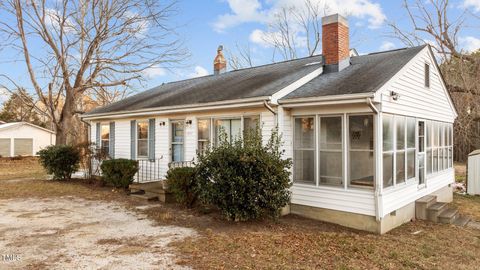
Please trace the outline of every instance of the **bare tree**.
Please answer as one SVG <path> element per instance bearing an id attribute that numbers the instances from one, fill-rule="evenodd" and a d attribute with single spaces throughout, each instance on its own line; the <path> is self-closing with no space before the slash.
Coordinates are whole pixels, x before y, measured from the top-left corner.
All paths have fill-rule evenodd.
<path id="1" fill-rule="evenodd" d="M 169 20 L 176 14 L 176 1 L 164 4 L 154 0 L 112 0 L 108 1 L 98 0 L 2 0 L 0 4 L 0 8 L 4 11 L 0 20 L 0 33 L 3 41 L 1 46 L 16 50 L 20 53 L 37 99 L 45 108 L 55 127 L 59 144 L 74 143 L 74 134 L 70 132 L 77 122 L 76 118 L 85 96 L 92 93 L 101 97 L 102 103 L 120 95 L 124 88 L 143 81 L 145 70 L 150 68 L 167 67 L 176 64 L 188 55 Z"/>
<path id="2" fill-rule="evenodd" d="M 254 66 L 252 56 L 251 47 L 250 49 L 250 44 L 245 45 L 241 45 L 237 43 L 236 43 L 233 51 L 228 49 L 226 50 L 227 54 L 228 64 L 232 70 L 236 70 L 244 68 L 252 67 Z"/>
<path id="3" fill-rule="evenodd" d="M 408 46 L 412 46 L 429 43 L 441 62 L 440 68 L 459 115 L 454 125 L 455 139 L 455 157 L 457 161 L 464 161 L 468 153 L 472 150 L 480 147 L 480 72 L 480 53 L 462 51 L 459 42 L 461 31 L 465 26 L 465 21 L 473 15 L 466 9 L 454 18 L 451 14 L 452 6 L 448 0 L 416 0 L 410 1 L 404 0 L 403 5 L 411 25 L 401 27 L 394 23 L 389 23 L 393 35 Z"/>
<path id="4" fill-rule="evenodd" d="M 298 48 L 306 48 L 308 57 L 319 53 L 321 42 L 321 18 L 327 14 L 329 10 L 328 6 L 320 1 L 304 0 L 303 7 L 297 7 L 293 6 L 287 7 L 283 7 L 276 13 L 272 22 L 268 26 L 268 30 L 263 37 L 263 41 L 274 48 L 274 59 L 277 52 L 285 60 L 295 59 L 301 55 Z"/>

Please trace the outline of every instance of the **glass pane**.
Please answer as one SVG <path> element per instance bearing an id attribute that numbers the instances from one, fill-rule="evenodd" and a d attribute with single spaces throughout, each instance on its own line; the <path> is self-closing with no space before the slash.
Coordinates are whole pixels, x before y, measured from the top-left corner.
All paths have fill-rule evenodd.
<path id="1" fill-rule="evenodd" d="M 137 124 L 137 139 L 148 139 L 148 122 L 140 122 L 138 123 Z"/>
<path id="2" fill-rule="evenodd" d="M 172 122 L 172 142 L 176 142 L 180 143 L 183 142 L 184 136 L 184 122 L 182 121 L 180 122 Z"/>
<path id="3" fill-rule="evenodd" d="M 110 129 L 109 125 L 102 125 L 101 128 L 101 139 L 104 140 L 108 140 L 109 138 L 109 129 Z"/>
<path id="4" fill-rule="evenodd" d="M 418 158 L 419 162 L 419 184 L 423 184 L 425 180 L 425 171 L 424 173 L 425 165 L 425 155 L 423 154 L 419 154 Z"/>
<path id="5" fill-rule="evenodd" d="M 198 152 L 201 154 L 207 153 L 206 152 L 209 146 L 209 142 L 207 141 L 199 141 L 198 144 Z"/>
<path id="6" fill-rule="evenodd" d="M 236 140 L 241 138 L 242 127 L 241 126 L 241 119 L 232 119 L 231 122 L 231 135 L 230 142 L 232 142 Z"/>
<path id="7" fill-rule="evenodd" d="M 452 125 L 449 125 L 449 134 L 450 134 L 449 138 L 450 138 L 449 142 L 449 146 L 453 146 L 453 131 L 452 133 L 453 128 Z"/>
<path id="8" fill-rule="evenodd" d="M 427 165 L 426 163 L 427 174 L 431 174 L 432 172 L 432 158 L 433 158 L 432 154 L 432 150 L 430 149 L 428 149 L 426 155 L 427 153 Z"/>
<path id="9" fill-rule="evenodd" d="M 406 176 L 405 169 L 405 152 L 397 152 L 396 157 L 396 184 L 405 182 L 405 174 Z"/>
<path id="10" fill-rule="evenodd" d="M 373 126 L 373 115 L 363 115 L 359 116 L 349 116 L 349 131 L 350 149 L 355 149 L 359 150 L 362 149 L 366 149 L 373 150 L 374 145 Z"/>
<path id="11" fill-rule="evenodd" d="M 421 121 L 419 121 L 418 124 L 418 134 L 419 132 L 418 139 L 418 150 L 420 153 L 425 152 L 425 148 L 424 150 L 425 144 L 425 122 Z"/>
<path id="12" fill-rule="evenodd" d="M 405 117 L 400 117 L 396 116 L 396 137 L 397 135 L 396 142 L 396 149 L 399 150 L 403 150 L 405 147 Z"/>
<path id="13" fill-rule="evenodd" d="M 183 161 L 183 144 L 176 144 L 172 145 L 172 161 L 175 162 Z"/>
<path id="14" fill-rule="evenodd" d="M 444 170 L 448 168 L 448 148 L 444 148 L 443 151 L 443 168 Z"/>
<path id="15" fill-rule="evenodd" d="M 427 148 L 433 147 L 432 146 L 432 122 L 428 121 L 427 123 L 426 121 L 427 131 L 426 137 L 427 143 Z"/>
<path id="16" fill-rule="evenodd" d="M 409 118 L 411 117 L 407 118 L 407 147 L 410 148 L 414 148 L 415 146 L 415 126 L 416 126 L 415 122 L 416 122 L 415 118 Z"/>
<path id="17" fill-rule="evenodd" d="M 393 185 L 393 154 L 391 153 L 384 153 L 383 156 L 383 186 L 384 188 L 389 187 Z"/>
<path id="18" fill-rule="evenodd" d="M 373 187 L 374 181 L 374 155 L 372 151 L 350 151 L 350 171 L 349 169 L 350 180 L 349 185 L 368 186 Z"/>
<path id="19" fill-rule="evenodd" d="M 137 156 L 141 157 L 145 157 L 148 156 L 148 140 L 141 139 L 143 140 L 138 140 L 138 145 Z"/>
<path id="20" fill-rule="evenodd" d="M 433 141 L 433 147 L 435 147 L 439 146 L 439 136 L 438 138 L 439 134 L 438 129 L 439 128 L 438 123 L 434 122 L 432 127 L 433 131 L 432 129 Z"/>
<path id="21" fill-rule="evenodd" d="M 437 172 L 438 170 L 438 151 L 439 150 L 435 149 L 433 151 L 433 172 Z"/>
<path id="22" fill-rule="evenodd" d="M 411 179 L 411 178 L 415 177 L 415 150 L 407 150 L 407 179 Z"/>
<path id="23" fill-rule="evenodd" d="M 342 180 L 342 173 L 343 169 L 342 162 L 342 152 L 334 152 L 320 151 L 320 184 L 335 185 L 342 185 L 343 181 Z"/>
<path id="24" fill-rule="evenodd" d="M 453 151 L 452 147 L 449 147 L 448 151 L 449 151 L 448 167 L 450 168 L 454 165 L 451 164 L 453 164 L 452 160 L 453 162 Z"/>
<path id="25" fill-rule="evenodd" d="M 258 116 L 247 116 L 249 117 L 244 117 L 244 131 L 253 130 L 255 130 L 260 127 L 260 117 Z"/>
<path id="26" fill-rule="evenodd" d="M 342 150 L 342 117 L 322 117 L 320 121 L 320 149 L 331 149 Z"/>
<path id="27" fill-rule="evenodd" d="M 295 121 L 295 137 L 294 148 L 297 149 L 303 149 L 301 148 L 309 149 L 313 149 L 315 144 L 314 143 L 314 118 L 312 117 L 308 117 L 304 118 L 296 118 Z"/>
<path id="28" fill-rule="evenodd" d="M 393 149 L 393 116 L 389 115 L 383 115 L 383 151 L 392 151 Z"/>
<path id="29" fill-rule="evenodd" d="M 198 139 L 201 140 L 210 140 L 210 120 L 206 119 L 202 119 L 204 120 L 198 120 Z"/>
<path id="30" fill-rule="evenodd" d="M 439 143 L 440 148 L 441 147 L 445 146 L 445 131 L 444 126 L 445 125 L 441 124 L 439 126 L 439 132 L 440 136 L 439 141 L 440 139 Z"/>
<path id="31" fill-rule="evenodd" d="M 441 171 L 444 169 L 443 164 L 443 157 L 444 153 L 443 148 L 439 148 L 438 150 L 439 154 L 439 165 L 438 170 Z"/>
<path id="32" fill-rule="evenodd" d="M 294 182 L 299 182 L 311 184 L 315 184 L 314 169 L 315 164 L 314 163 L 314 151 L 310 150 L 294 150 Z"/>
<path id="33" fill-rule="evenodd" d="M 217 119 L 219 120 L 215 120 L 215 141 L 217 144 L 220 140 L 220 135 L 223 134 L 226 136 L 227 141 L 230 141 L 231 133 L 231 124 L 230 120 L 226 119 L 227 120 L 221 119 Z"/>

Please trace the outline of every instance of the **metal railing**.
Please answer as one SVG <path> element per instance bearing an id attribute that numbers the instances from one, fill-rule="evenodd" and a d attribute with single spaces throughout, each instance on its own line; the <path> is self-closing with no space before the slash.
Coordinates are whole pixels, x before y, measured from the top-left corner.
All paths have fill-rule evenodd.
<path id="1" fill-rule="evenodd" d="M 136 175 L 135 176 L 135 182 L 149 182 L 163 180 L 165 172 L 166 171 L 162 170 L 161 163 L 162 158 L 158 158 L 160 159 L 154 159 L 136 160 L 138 161 L 139 169 Z"/>
<path id="2" fill-rule="evenodd" d="M 170 162 L 168 165 L 169 169 L 174 168 L 189 167 L 193 167 L 195 166 L 194 161 L 180 161 L 178 162 Z"/>

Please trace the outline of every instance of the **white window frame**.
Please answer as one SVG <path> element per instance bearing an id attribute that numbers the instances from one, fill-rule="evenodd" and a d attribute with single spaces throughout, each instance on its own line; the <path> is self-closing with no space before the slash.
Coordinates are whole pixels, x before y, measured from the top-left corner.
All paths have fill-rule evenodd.
<path id="1" fill-rule="evenodd" d="M 293 168 L 292 173 L 292 179 L 294 184 L 298 184 L 307 186 L 312 187 L 318 187 L 319 171 L 318 166 L 319 168 L 318 161 L 318 134 L 317 130 L 318 128 L 314 126 L 314 138 L 313 143 L 314 143 L 313 147 L 314 155 L 314 174 L 313 172 L 314 180 L 314 185 L 306 182 L 295 182 L 295 168 Z M 313 118 L 314 125 L 318 125 L 318 119 L 317 115 L 297 115 L 292 117 L 293 132 L 292 137 L 293 138 L 292 145 L 292 163 L 294 167 L 295 161 L 295 150 L 306 151 L 311 151 L 311 148 L 295 148 L 295 120 L 299 118 Z"/>
<path id="2" fill-rule="evenodd" d="M 185 160 L 185 148 L 186 124 L 186 120 L 184 119 L 170 119 L 169 122 L 170 128 L 169 133 L 170 131 L 170 137 L 169 135 L 170 141 L 170 158 L 170 162 L 174 162 L 173 159 L 173 146 L 176 145 L 183 145 L 182 150 L 182 154 L 183 160 L 179 161 L 175 161 L 177 162 L 181 162 Z M 174 142 L 173 129 L 173 124 L 176 123 L 183 123 L 183 141 L 181 142 Z M 198 133 L 198 129 L 197 127 L 197 131 Z"/>
<path id="3" fill-rule="evenodd" d="M 103 152 L 104 148 L 105 150 L 104 145 L 104 141 L 108 141 L 107 142 L 108 151 L 107 154 L 109 154 L 110 150 L 110 135 L 111 137 L 110 130 L 110 123 L 108 122 L 103 122 L 101 123 L 100 124 L 100 148 Z M 108 139 L 104 139 L 102 138 L 103 134 L 102 135 L 103 127 L 106 127 L 108 130 Z"/>
<path id="4" fill-rule="evenodd" d="M 212 118 L 199 118 L 198 120 L 197 118 L 197 131 L 196 129 L 197 135 L 197 153 L 199 153 L 201 151 L 200 146 L 200 142 L 208 143 L 207 144 L 207 149 L 211 149 L 212 145 L 212 135 L 211 131 L 212 127 Z M 208 121 L 207 125 L 208 129 L 207 135 L 208 133 L 208 139 L 200 139 L 198 135 L 199 135 L 199 125 L 198 123 L 201 121 Z"/>
<path id="5" fill-rule="evenodd" d="M 137 121 L 136 122 L 136 129 L 135 127 L 136 135 L 136 155 L 137 159 L 148 159 L 150 153 L 149 152 L 150 148 L 148 144 L 149 144 L 150 134 L 149 120 L 139 120 Z M 139 137 L 138 128 L 140 123 L 146 123 L 147 127 L 147 138 L 145 139 L 140 139 Z M 139 141 L 141 140 L 146 140 L 147 142 L 147 155 L 139 155 Z"/>
<path id="6" fill-rule="evenodd" d="M 320 114 L 316 116 L 316 120 L 317 126 L 316 130 L 318 134 L 315 135 L 315 140 L 317 145 L 315 148 L 315 155 L 316 159 L 315 162 L 316 178 L 315 183 L 316 181 L 316 186 L 322 186 L 335 187 L 346 188 L 345 173 L 344 167 L 345 167 L 344 153 L 345 149 L 345 138 L 344 134 L 345 130 L 345 114 Z M 328 152 L 333 152 L 337 153 L 337 152 L 341 153 L 342 160 L 341 169 L 342 176 L 341 177 L 341 185 L 337 185 L 331 184 L 320 183 L 321 174 L 320 167 L 321 155 L 321 151 Z M 320 147 L 321 123 L 321 118 L 337 118 L 340 117 L 341 125 L 341 146 L 340 150 L 332 149 L 328 149 L 322 150 Z"/>

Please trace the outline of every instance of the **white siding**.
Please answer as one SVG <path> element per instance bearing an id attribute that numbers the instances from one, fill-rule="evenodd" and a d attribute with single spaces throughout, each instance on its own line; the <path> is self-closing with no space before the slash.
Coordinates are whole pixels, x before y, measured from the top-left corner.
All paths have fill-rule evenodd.
<path id="1" fill-rule="evenodd" d="M 350 189 L 345 190 L 341 188 L 321 187 L 316 187 L 304 185 L 294 184 L 291 189 L 292 191 L 292 203 L 297 204 L 329 209 L 347 212 L 362 214 L 371 216 L 375 216 L 374 195 L 372 190 Z"/>
<path id="2" fill-rule="evenodd" d="M 171 139 L 170 134 L 170 124 L 168 118 L 156 118 L 156 124 L 155 145 L 156 152 L 155 154 L 156 158 L 159 163 L 160 175 L 161 178 L 165 177 L 166 173 L 168 170 L 168 165 L 171 159 L 171 154 L 170 143 Z M 159 123 L 165 122 L 165 125 L 160 126 Z"/>
<path id="3" fill-rule="evenodd" d="M 266 144 L 269 140 L 271 136 L 272 132 L 272 131 L 275 127 L 275 116 L 272 112 L 268 111 L 267 111 L 260 113 L 261 125 L 261 130 L 263 143 Z"/>
<path id="4" fill-rule="evenodd" d="M 455 118 L 454 110 L 451 105 L 448 94 L 442 84 L 441 77 L 436 68 L 428 48 L 425 48 L 390 81 L 382 88 L 381 92 L 382 112 L 419 117 L 434 120 L 448 122 L 453 122 Z M 424 84 L 424 67 L 425 63 L 430 64 L 430 87 L 426 88 Z M 400 97 L 396 102 L 390 96 L 391 90 L 399 93 Z"/>
<path id="5" fill-rule="evenodd" d="M 380 213 L 381 216 L 384 216 L 406 205 L 407 205 L 424 196 L 432 193 L 454 182 L 454 168 L 449 169 L 427 177 L 426 182 L 426 187 L 419 189 L 417 181 L 408 182 L 408 183 L 398 186 L 394 189 L 389 190 L 385 191 L 382 197 L 381 202 L 383 206 L 383 213 Z"/>
<path id="6" fill-rule="evenodd" d="M 131 146 L 130 148 L 131 140 L 131 124 L 129 120 L 116 120 L 115 123 L 115 158 L 121 158 L 130 159 L 131 157 Z"/>

